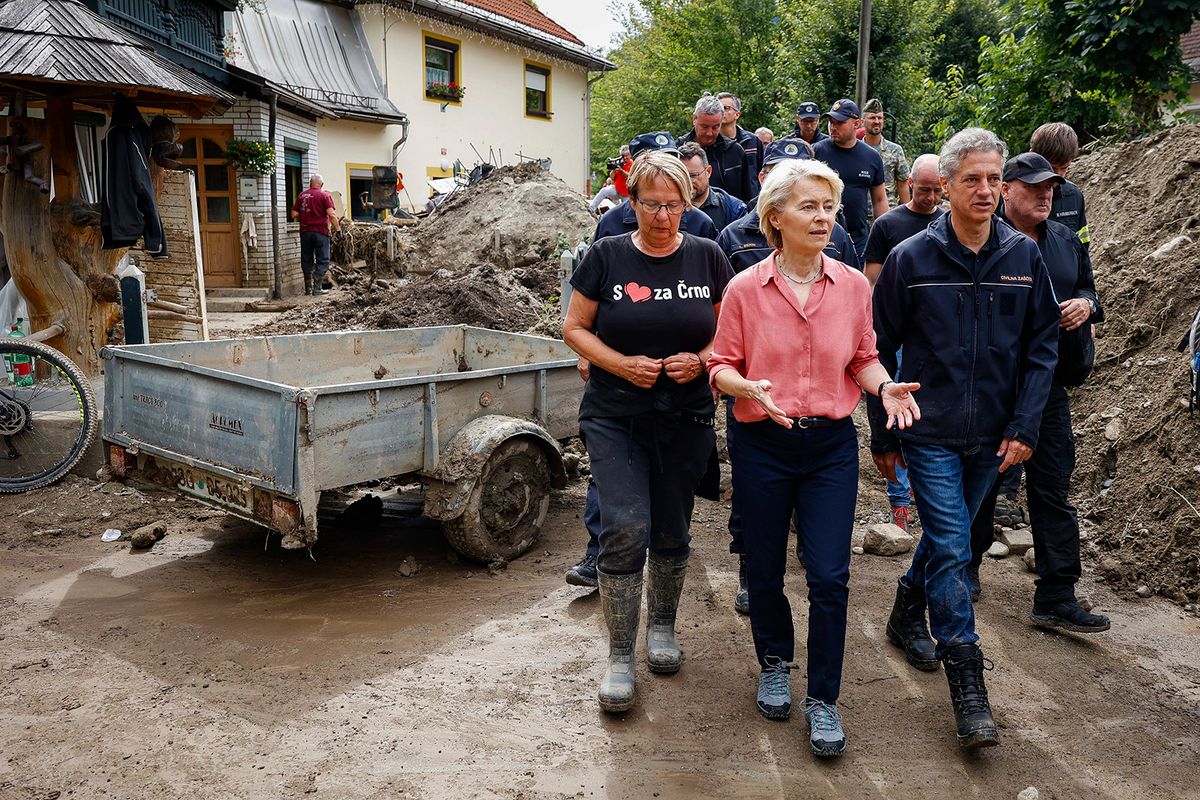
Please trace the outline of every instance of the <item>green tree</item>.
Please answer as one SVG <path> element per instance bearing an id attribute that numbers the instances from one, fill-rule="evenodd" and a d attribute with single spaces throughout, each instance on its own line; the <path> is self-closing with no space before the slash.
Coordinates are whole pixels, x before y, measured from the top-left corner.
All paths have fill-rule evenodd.
<path id="1" fill-rule="evenodd" d="M 1129 97 L 1134 121 L 1133 134 L 1147 130 L 1157 122 L 1161 97 L 1168 92 L 1188 93 L 1188 72 L 1182 61 L 1179 39 L 1200 15 L 1200 0 L 1045 0 L 1052 25 L 1046 28 L 1047 37 L 1065 43 L 1070 53 L 1078 57 L 1088 78 L 1114 95 Z"/>

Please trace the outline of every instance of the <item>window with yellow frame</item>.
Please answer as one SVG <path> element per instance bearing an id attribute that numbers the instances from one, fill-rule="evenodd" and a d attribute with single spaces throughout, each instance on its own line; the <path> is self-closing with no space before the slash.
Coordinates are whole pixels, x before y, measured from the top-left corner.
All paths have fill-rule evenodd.
<path id="1" fill-rule="evenodd" d="M 465 91 L 461 75 L 461 41 L 423 31 L 424 73 L 425 98 L 435 102 L 460 104 Z"/>
<path id="2" fill-rule="evenodd" d="M 524 65 L 524 93 L 525 113 L 526 117 L 548 120 L 552 117 L 552 113 L 550 101 L 551 83 L 551 68 L 547 65 L 525 60 Z"/>

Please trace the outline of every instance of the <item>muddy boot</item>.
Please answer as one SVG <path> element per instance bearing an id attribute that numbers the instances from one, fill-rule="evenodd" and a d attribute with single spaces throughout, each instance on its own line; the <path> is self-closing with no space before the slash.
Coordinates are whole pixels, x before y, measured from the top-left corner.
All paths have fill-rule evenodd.
<path id="1" fill-rule="evenodd" d="M 648 564 L 646 646 L 648 663 L 652 672 L 667 674 L 675 673 L 680 669 L 683 656 L 675 637 L 675 626 L 677 611 L 687 567 L 687 561 L 675 562 L 660 559 L 651 553 Z"/>
<path id="2" fill-rule="evenodd" d="M 743 615 L 749 615 L 749 599 L 745 560 L 745 555 L 739 555 L 738 588 L 735 595 L 734 608 L 737 613 Z"/>
<path id="3" fill-rule="evenodd" d="M 886 635 L 889 641 L 905 651 L 906 659 L 915 668 L 925 671 L 936 671 L 940 666 L 935 654 L 935 645 L 931 637 L 926 620 L 926 600 L 923 592 L 919 592 L 912 588 L 905 577 L 901 577 L 898 582 L 896 600 L 886 627 Z"/>
<path id="4" fill-rule="evenodd" d="M 304 275 L 304 295 L 312 295 L 312 279 L 311 275 Z"/>
<path id="5" fill-rule="evenodd" d="M 984 670 L 991 668 L 990 662 L 986 662 L 978 645 L 974 643 L 958 645 L 947 649 L 943 659 L 957 726 L 957 734 L 960 746 L 969 749 L 999 745 L 1000 741 L 989 703 L 983 675 Z"/>
<path id="6" fill-rule="evenodd" d="M 634 655 L 642 595 L 642 574 L 610 576 L 600 570 L 598 578 L 603 613 L 609 632 L 609 655 L 606 670 L 598 692 L 600 708 L 609 712 L 622 712 L 632 707 L 635 699 L 635 680 Z"/>

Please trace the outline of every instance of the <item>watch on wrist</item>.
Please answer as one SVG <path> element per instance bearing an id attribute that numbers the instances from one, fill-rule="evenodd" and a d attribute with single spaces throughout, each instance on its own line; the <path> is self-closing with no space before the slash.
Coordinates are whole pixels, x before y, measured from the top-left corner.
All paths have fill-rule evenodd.
<path id="1" fill-rule="evenodd" d="M 878 395 L 881 399 L 883 396 L 883 390 L 886 385 L 896 382 L 892 380 L 885 380 L 879 384 L 877 392 Z"/>

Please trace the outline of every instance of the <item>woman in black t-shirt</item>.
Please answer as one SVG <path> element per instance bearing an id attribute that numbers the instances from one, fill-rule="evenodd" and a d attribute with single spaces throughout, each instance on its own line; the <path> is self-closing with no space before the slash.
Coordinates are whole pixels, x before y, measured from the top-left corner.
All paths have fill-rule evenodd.
<path id="1" fill-rule="evenodd" d="M 714 242 L 678 232 L 680 217 L 690 205 L 691 189 L 688 173 L 675 155 L 653 151 L 637 158 L 627 182 L 639 227 L 635 232 L 596 241 L 572 278 L 574 291 L 564 326 L 564 340 L 592 365 L 580 409 L 580 430 L 586 444 L 599 497 L 601 525 L 598 577 L 603 610 L 610 636 L 608 667 L 598 693 L 602 709 L 616 713 L 634 705 L 634 654 L 642 592 L 642 575 L 649 551 L 647 655 L 651 671 L 670 674 L 679 670 L 682 658 L 673 630 L 689 552 L 693 493 L 704 472 L 715 441 L 713 426 L 714 407 L 704 368 L 714 334 L 721 296 L 732 274 L 727 258 Z"/>

